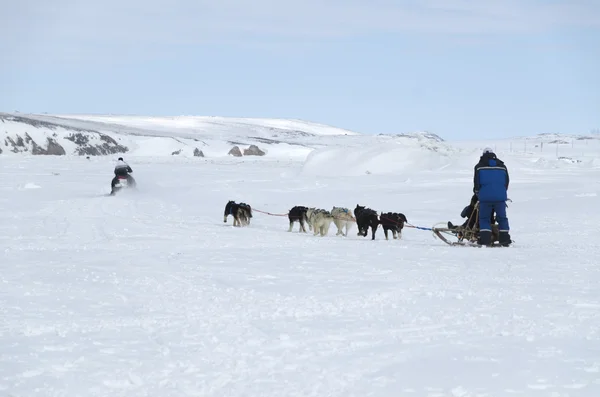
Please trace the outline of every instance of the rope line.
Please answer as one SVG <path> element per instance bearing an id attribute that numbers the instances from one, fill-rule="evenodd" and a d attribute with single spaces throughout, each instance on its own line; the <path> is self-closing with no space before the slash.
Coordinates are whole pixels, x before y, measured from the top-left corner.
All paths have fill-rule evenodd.
<path id="1" fill-rule="evenodd" d="M 388 217 L 380 216 L 380 219 L 385 219 L 385 220 L 399 225 L 404 224 L 405 227 L 412 228 L 420 230 L 428 231 L 432 231 L 433 229 L 429 227 L 425 227 L 417 226 L 411 224 L 407 222 L 397 221 Z M 288 216 L 288 213 L 282 214 L 278 214 L 265 211 L 254 208 L 252 210 L 266 215 L 273 216 Z M 356 220 L 352 215 L 350 219 L 343 217 L 333 217 L 336 219 L 340 219 L 348 221 L 356 222 Z M 300 218 L 298 217 L 291 217 L 294 218 Z"/>
<path id="2" fill-rule="evenodd" d="M 404 225 L 404 227 L 427 231 L 433 231 L 433 228 L 429 227 L 424 227 L 413 225 L 408 222 L 397 221 L 388 217 L 380 216 L 380 220 L 384 219 L 392 223 L 395 223 L 399 225 Z M 282 214 L 278 214 L 260 210 L 252 207 L 252 211 L 254 211 L 265 214 L 271 216 L 279 216 L 281 217 L 290 215 L 288 213 Z M 477 202 L 472 212 L 468 218 L 468 223 L 470 223 L 475 214 L 479 209 L 479 202 Z M 348 213 L 352 219 L 345 218 L 347 217 L 334 216 L 334 219 L 341 219 L 347 221 L 356 222 L 355 217 Z M 293 216 L 292 219 L 299 219 L 300 217 Z M 506 201 L 513 202 L 509 197 Z"/>
<path id="3" fill-rule="evenodd" d="M 279 214 L 271 213 L 266 211 L 262 211 L 255 208 L 252 208 L 252 211 L 254 211 L 268 215 L 273 216 L 288 216 L 288 214 Z"/>

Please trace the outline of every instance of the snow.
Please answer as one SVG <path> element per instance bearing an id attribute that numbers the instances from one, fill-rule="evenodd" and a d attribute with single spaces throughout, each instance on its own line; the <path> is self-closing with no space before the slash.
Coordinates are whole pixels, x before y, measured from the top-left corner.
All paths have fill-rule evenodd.
<path id="1" fill-rule="evenodd" d="M 598 242 L 600 170 L 587 162 L 546 167 L 536 160 L 554 157 L 554 150 L 537 153 L 509 151 L 507 142 L 448 143 L 448 150 L 435 152 L 403 138 L 354 137 L 335 148 L 324 148 L 305 158 L 189 158 L 152 152 L 127 156 L 140 189 L 107 198 L 115 157 L 2 156 L 0 244 L 2 269 L 0 273 L 0 392 L 10 396 L 378 396 L 595 396 L 600 394 L 600 275 Z M 496 147 L 511 171 L 509 218 L 515 245 L 507 249 L 450 248 L 424 230 L 404 228 L 402 240 L 386 241 L 380 228 L 375 241 L 357 236 L 354 227 L 348 237 L 336 236 L 334 225 L 326 237 L 289 233 L 286 213 L 293 205 L 354 208 L 358 203 L 380 211 L 403 212 L 412 225 L 428 227 L 438 222 L 461 221 L 459 213 L 471 198 L 472 168 L 484 146 Z M 250 227 L 233 229 L 231 217 L 223 224 L 223 211 L 227 200 L 246 201 L 256 210 Z M 562 156 L 594 159 L 599 150 L 596 143 L 566 148 Z M 387 152 L 379 145 L 389 141 Z"/>
<path id="2" fill-rule="evenodd" d="M 241 129 L 251 129 L 259 132 L 264 131 L 264 127 L 268 127 L 288 131 L 303 131 L 310 134 L 323 135 L 358 135 L 358 133 L 322 124 L 299 120 L 281 119 L 251 118 L 198 116 L 160 117 L 113 115 L 58 115 L 58 117 L 129 126 L 146 129 L 155 130 L 190 129 L 203 131 L 210 130 L 221 130 L 226 133 L 231 132 L 232 126 Z"/>
<path id="3" fill-rule="evenodd" d="M 34 121 L 54 124 L 53 128 L 10 120 L 10 116 L 0 124 L 5 136 L 16 140 L 19 136 L 25 138 L 26 132 L 41 146 L 45 147 L 47 138 L 51 138 L 64 147 L 68 155 L 76 154 L 77 145 L 66 138 L 71 134 L 82 130 L 99 132 L 113 138 L 118 143 L 128 148 L 127 156 L 171 156 L 175 152 L 184 157 L 193 157 L 194 149 L 200 149 L 206 157 L 215 158 L 229 157 L 228 153 L 233 146 L 238 145 L 242 150 L 252 145 L 256 145 L 270 157 L 282 160 L 303 159 L 315 148 L 341 144 L 348 145 L 356 145 L 362 139 L 361 135 L 351 131 L 321 124 L 298 120 L 186 116 L 176 117 L 167 117 L 83 115 L 7 114 L 0 113 L 1 115 L 22 117 Z M 98 143 L 99 135 L 90 133 L 90 144 Z M 8 149 L 5 155 L 13 155 Z"/>
<path id="4" fill-rule="evenodd" d="M 351 147 L 330 147 L 313 151 L 308 156 L 304 166 L 304 173 L 308 175 L 333 176 L 357 176 L 367 174 L 394 174 L 416 169 L 421 170 L 433 170 L 441 168 L 451 163 L 453 159 L 452 155 L 457 153 L 450 145 L 434 146 L 430 141 L 426 144 L 414 142 L 408 138 L 396 141 Z"/>

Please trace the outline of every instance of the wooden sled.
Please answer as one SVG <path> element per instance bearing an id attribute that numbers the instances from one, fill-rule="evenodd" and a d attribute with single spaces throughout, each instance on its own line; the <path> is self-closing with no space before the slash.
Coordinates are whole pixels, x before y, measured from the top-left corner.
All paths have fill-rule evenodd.
<path id="1" fill-rule="evenodd" d="M 432 229 L 434 236 L 451 246 L 463 246 L 484 247 L 478 244 L 479 230 L 478 223 L 477 221 L 473 222 L 473 219 L 478 219 L 479 215 L 479 202 L 477 202 L 474 209 L 467 222 L 465 228 L 461 225 L 454 228 L 449 228 L 447 223 L 439 223 L 433 226 Z M 498 242 L 499 240 L 499 231 L 498 226 L 495 222 L 492 226 L 492 247 L 501 247 Z M 472 223 L 475 225 L 470 228 L 467 226 Z"/>

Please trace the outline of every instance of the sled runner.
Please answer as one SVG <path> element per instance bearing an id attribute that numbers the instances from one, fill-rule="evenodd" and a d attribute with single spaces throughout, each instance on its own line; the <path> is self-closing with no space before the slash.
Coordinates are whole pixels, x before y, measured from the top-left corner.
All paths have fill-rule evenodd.
<path id="1" fill-rule="evenodd" d="M 467 221 L 464 225 L 458 225 L 451 227 L 450 222 L 436 224 L 432 227 L 433 235 L 447 244 L 453 246 L 466 246 L 483 247 L 478 244 L 479 232 L 478 222 L 479 212 L 479 201 L 475 205 L 473 210 Z M 492 247 L 502 247 L 498 244 L 499 236 L 499 232 L 498 225 L 494 222 L 492 225 Z"/>

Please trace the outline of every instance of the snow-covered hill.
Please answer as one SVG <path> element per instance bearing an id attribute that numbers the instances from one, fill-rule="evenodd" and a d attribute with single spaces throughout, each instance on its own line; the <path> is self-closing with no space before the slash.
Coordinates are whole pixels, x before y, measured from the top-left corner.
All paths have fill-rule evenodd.
<path id="1" fill-rule="evenodd" d="M 124 153 L 135 156 L 154 156 L 173 155 L 207 157 L 225 157 L 231 155 L 233 148 L 237 146 L 241 155 L 268 155 L 272 157 L 304 157 L 313 149 L 343 142 L 345 138 L 360 137 L 357 133 L 325 125 L 297 120 L 208 117 L 164 117 L 68 115 L 60 116 L 0 113 L 0 133 L 4 132 L 2 153 L 20 153 L 66 155 L 102 155 Z"/>
<path id="2" fill-rule="evenodd" d="M 407 169 L 438 170 L 447 167 L 470 169 L 484 147 L 491 146 L 502 158 L 526 168 L 600 167 L 600 135 L 544 134 L 489 141 L 457 142 L 447 141 L 433 133 L 427 132 L 368 135 L 321 124 L 297 120 L 254 118 L 236 118 L 201 116 L 159 117 L 98 115 L 61 115 L 0 113 L 0 155 L 71 155 L 96 156 L 126 154 L 128 158 L 179 158 L 204 157 L 208 159 L 219 159 L 240 157 L 257 159 L 305 161 L 303 172 L 308 175 L 335 176 L 400 173 Z"/>

